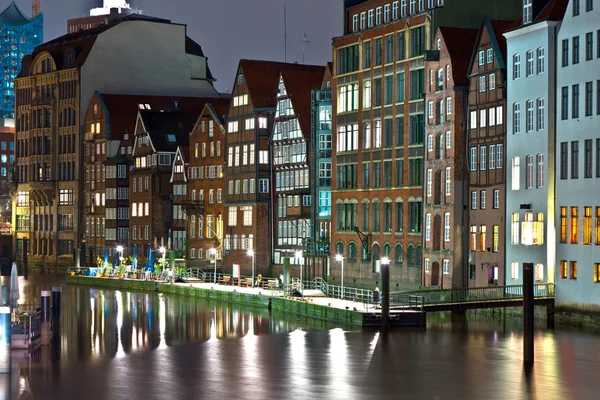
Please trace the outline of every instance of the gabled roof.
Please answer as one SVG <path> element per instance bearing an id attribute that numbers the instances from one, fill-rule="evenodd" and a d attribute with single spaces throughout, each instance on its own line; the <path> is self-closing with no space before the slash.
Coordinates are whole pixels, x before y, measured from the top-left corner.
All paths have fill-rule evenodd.
<path id="1" fill-rule="evenodd" d="M 101 94 L 97 92 L 96 93 L 108 115 L 109 121 L 107 121 L 109 139 L 114 140 L 122 140 L 124 133 L 134 134 L 139 104 L 148 104 L 151 110 L 157 111 L 194 110 L 201 110 L 205 103 L 209 101 L 219 104 L 229 104 L 228 99 L 212 98 L 188 97 L 166 96 L 132 95 L 112 94 Z"/>
<path id="2" fill-rule="evenodd" d="M 313 90 L 319 90 L 322 82 L 325 71 L 325 67 L 316 67 L 310 66 L 310 67 L 294 70 L 285 70 L 281 72 L 287 95 L 290 97 L 294 111 L 298 118 L 301 130 L 305 138 L 309 138 L 311 135 L 310 125 L 311 127 L 311 95 Z"/>
<path id="3" fill-rule="evenodd" d="M 31 21 L 37 17 L 31 18 L 27 17 L 20 9 L 17 4 L 13 0 L 10 4 L 5 7 L 0 13 L 0 23 L 12 25 L 20 25 L 25 24 Z"/>
<path id="4" fill-rule="evenodd" d="M 315 66 L 269 61 L 241 59 L 239 64 L 239 68 L 244 76 L 254 108 L 273 108 L 276 104 L 277 92 L 279 79 L 282 71 L 287 70 L 305 70 L 313 68 L 321 69 L 323 66 Z"/>
<path id="5" fill-rule="evenodd" d="M 176 152 L 178 146 L 189 147 L 189 133 L 192 129 L 197 119 L 197 116 L 200 110 L 184 112 L 186 111 L 159 111 L 139 110 L 139 114 L 148 135 L 156 152 Z"/>
<path id="6" fill-rule="evenodd" d="M 440 27 L 439 30 L 443 38 L 451 59 L 452 66 L 451 70 L 453 75 L 454 85 L 467 85 L 469 81 L 468 77 L 469 73 L 468 69 L 478 31 L 475 29 L 448 27 Z"/>
<path id="7" fill-rule="evenodd" d="M 477 59 L 478 49 L 484 29 L 487 31 L 499 67 L 503 69 L 506 68 L 506 39 L 503 34 L 513 23 L 513 21 L 499 20 L 491 20 L 485 15 L 478 31 L 471 56 L 467 74 L 470 75 L 473 68 L 473 66 Z"/>
<path id="8" fill-rule="evenodd" d="M 529 25 L 548 20 L 555 21 L 562 20 L 563 18 L 569 2 L 569 0 L 550 0 L 546 6 L 542 10 L 533 20 Z M 524 26 L 522 23 L 522 17 L 518 18 L 506 31 L 510 31 L 515 30 Z"/>

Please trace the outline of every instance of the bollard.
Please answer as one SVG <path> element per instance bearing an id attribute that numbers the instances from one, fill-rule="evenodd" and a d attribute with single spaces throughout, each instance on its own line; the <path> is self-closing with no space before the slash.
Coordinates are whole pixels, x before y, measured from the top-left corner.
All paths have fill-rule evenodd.
<path id="1" fill-rule="evenodd" d="M 41 310 L 42 314 L 41 319 L 41 345 L 50 345 L 51 329 L 50 325 L 51 313 L 51 297 L 50 291 L 41 291 Z"/>
<path id="2" fill-rule="evenodd" d="M 0 374 L 10 374 L 11 370 L 11 362 L 10 358 L 11 354 L 11 310 L 9 306 L 1 306 L 0 309 Z"/>
<path id="3" fill-rule="evenodd" d="M 381 273 L 382 285 L 381 300 L 381 304 L 382 312 L 381 310 L 382 320 L 382 329 L 386 331 L 389 327 L 390 319 L 390 298 L 389 267 L 389 263 L 382 263 Z"/>
<path id="4" fill-rule="evenodd" d="M 52 290 L 52 336 L 57 338 L 60 334 L 60 325 L 61 303 L 61 297 L 62 287 L 53 287 Z"/>
<path id="5" fill-rule="evenodd" d="M 524 332 L 523 341 L 524 363 L 531 364 L 534 362 L 534 267 L 533 263 L 523 263 L 523 302 Z"/>

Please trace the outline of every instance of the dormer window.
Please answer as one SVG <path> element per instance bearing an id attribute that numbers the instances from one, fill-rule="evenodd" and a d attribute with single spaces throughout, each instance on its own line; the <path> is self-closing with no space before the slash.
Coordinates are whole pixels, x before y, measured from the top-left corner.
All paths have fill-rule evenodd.
<path id="1" fill-rule="evenodd" d="M 527 24 L 532 22 L 532 0 L 523 0 L 523 24 Z"/>
<path id="2" fill-rule="evenodd" d="M 167 141 L 170 143 L 175 143 L 176 141 L 176 136 L 173 134 L 167 134 Z"/>

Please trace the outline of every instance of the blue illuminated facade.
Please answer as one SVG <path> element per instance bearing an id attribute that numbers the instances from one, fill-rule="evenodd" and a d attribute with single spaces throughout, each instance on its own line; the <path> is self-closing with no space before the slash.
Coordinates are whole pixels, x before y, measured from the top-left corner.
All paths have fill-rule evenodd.
<path id="1" fill-rule="evenodd" d="M 43 14 L 40 13 L 31 18 L 27 17 L 19 8 L 13 1 L 0 12 L 0 80 L 2 88 L 2 93 L 0 111 L 0 117 L 5 118 L 14 118 L 15 112 L 15 93 L 13 80 L 18 74 L 21 68 L 21 61 L 26 54 L 31 54 L 35 48 L 43 43 Z"/>

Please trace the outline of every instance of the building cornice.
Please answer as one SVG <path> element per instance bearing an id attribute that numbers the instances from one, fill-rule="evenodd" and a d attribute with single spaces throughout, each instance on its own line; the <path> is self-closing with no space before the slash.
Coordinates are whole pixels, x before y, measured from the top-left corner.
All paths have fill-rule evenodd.
<path id="1" fill-rule="evenodd" d="M 530 33 L 541 30 L 547 28 L 554 27 L 559 24 L 559 21 L 550 21 L 546 20 L 521 27 L 511 31 L 506 32 L 502 35 L 506 38 L 509 39 L 522 35 Z"/>

